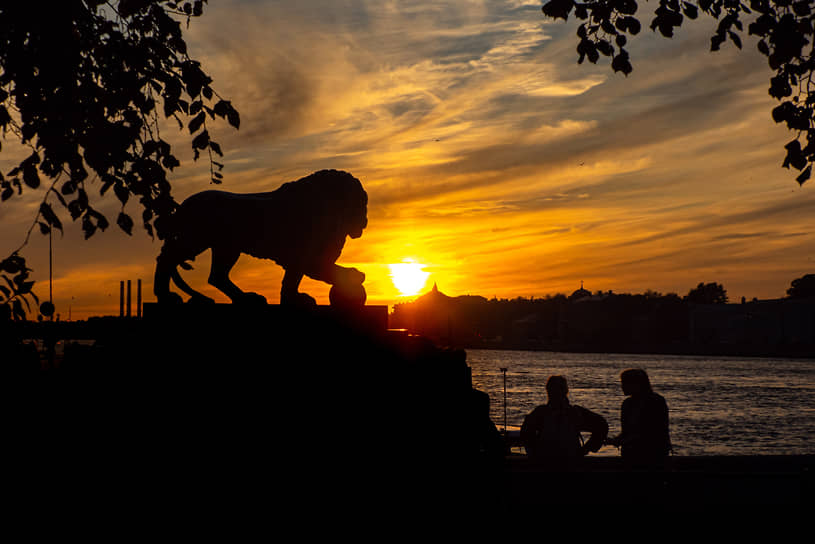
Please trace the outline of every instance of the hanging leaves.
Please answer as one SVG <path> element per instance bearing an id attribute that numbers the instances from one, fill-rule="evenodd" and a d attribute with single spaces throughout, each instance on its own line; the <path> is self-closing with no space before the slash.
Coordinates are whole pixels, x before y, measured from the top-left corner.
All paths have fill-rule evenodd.
<path id="1" fill-rule="evenodd" d="M 212 159 L 223 155 L 221 148 L 211 137 L 213 127 L 207 127 L 207 118 L 222 119 L 237 130 L 240 120 L 237 111 L 212 88 L 212 81 L 199 62 L 189 57 L 181 25 L 202 14 L 206 0 L 183 2 L 168 0 L 120 0 L 116 1 L 52 2 L 45 7 L 36 2 L 6 2 L 0 11 L 0 131 L 32 149 L 31 154 L 0 179 L 0 200 L 5 206 L 25 190 L 47 189 L 32 226 L 44 234 L 64 229 L 59 216 L 65 213 L 81 224 L 86 239 L 109 226 L 107 218 L 93 207 L 88 195 L 95 186 L 102 197 L 111 189 L 122 206 L 141 206 L 142 224 L 147 234 L 163 236 L 164 230 L 153 228 L 176 209 L 167 174 L 180 164 L 168 143 L 159 137 L 165 120 L 189 131 L 196 159 L 206 149 L 214 179 L 221 180 L 223 164 Z M 132 235 L 133 220 L 123 208 L 115 221 L 122 230 Z M 24 289 L 0 299 L 0 307 L 29 292 Z"/>
<path id="2" fill-rule="evenodd" d="M 775 73 L 770 79 L 769 94 L 782 103 L 772 110 L 772 118 L 796 133 L 795 139 L 785 145 L 786 153 L 782 166 L 801 171 L 795 180 L 801 185 L 810 178 L 812 165 L 815 161 L 815 96 L 809 93 L 815 69 L 815 12 L 809 0 L 750 0 L 749 4 L 730 0 L 659 0 L 649 27 L 664 37 L 673 37 L 685 19 L 696 20 L 701 12 L 719 21 L 709 45 L 712 51 L 718 51 L 729 42 L 739 49 L 743 48 L 741 15 L 750 15 L 748 34 L 758 38 L 756 49 L 767 58 L 769 66 Z M 551 0 L 543 5 L 542 10 L 547 17 L 566 20 L 572 12 L 581 22 L 578 26 L 577 62 L 582 64 L 586 59 L 595 64 L 601 56 L 611 57 L 611 69 L 627 76 L 633 69 L 628 52 L 624 49 L 630 38 L 640 32 L 642 23 L 634 16 L 638 8 L 638 0 L 599 0 L 587 2 L 575 2 L 571 0 Z"/>
<path id="3" fill-rule="evenodd" d="M 26 312 L 23 305 L 30 310 L 29 297 L 39 304 L 38 298 L 33 291 L 34 282 L 29 279 L 30 270 L 26 265 L 25 259 L 15 251 L 8 257 L 0 261 L 0 313 L 0 320 L 4 317 L 19 320 L 25 320 Z"/>

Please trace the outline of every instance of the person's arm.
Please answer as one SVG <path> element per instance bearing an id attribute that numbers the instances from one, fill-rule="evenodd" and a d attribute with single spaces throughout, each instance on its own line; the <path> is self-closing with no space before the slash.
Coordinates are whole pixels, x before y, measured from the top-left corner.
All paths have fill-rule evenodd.
<path id="1" fill-rule="evenodd" d="M 620 448 L 627 439 L 627 435 L 626 431 L 629 430 L 629 423 L 631 408 L 630 398 L 626 398 L 621 405 L 621 432 L 616 436 L 607 440 L 607 443 Z"/>
<path id="2" fill-rule="evenodd" d="M 591 433 L 590 437 L 583 446 L 583 454 L 590 452 L 597 452 L 602 446 L 608 435 L 608 425 L 604 417 L 585 408 L 579 407 L 581 412 L 581 424 L 579 430 L 582 432 L 587 432 Z"/>
<path id="3" fill-rule="evenodd" d="M 536 423 L 537 415 L 537 410 L 534 410 L 525 417 L 520 430 L 520 439 L 527 453 L 531 455 L 534 448 L 537 427 Z"/>

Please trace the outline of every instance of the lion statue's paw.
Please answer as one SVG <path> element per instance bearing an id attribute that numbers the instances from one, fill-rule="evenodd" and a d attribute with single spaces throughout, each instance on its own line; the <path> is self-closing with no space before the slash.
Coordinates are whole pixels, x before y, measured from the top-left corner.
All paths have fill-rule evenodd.
<path id="1" fill-rule="evenodd" d="M 188 299 L 187 304 L 194 305 L 211 305 L 215 304 L 214 299 L 201 294 L 195 293 L 197 294 L 193 295 Z"/>
<path id="2" fill-rule="evenodd" d="M 281 298 L 281 305 L 283 305 L 300 308 L 312 308 L 317 306 L 317 303 L 315 299 L 306 293 L 298 292 Z"/>
<path id="3" fill-rule="evenodd" d="M 338 279 L 337 284 L 341 285 L 344 288 L 356 289 L 363 284 L 366 278 L 365 274 L 356 268 L 347 268 L 342 271 L 342 273 Z"/>
<path id="4" fill-rule="evenodd" d="M 257 293 L 251 292 L 245 292 L 238 297 L 233 299 L 233 303 L 239 304 L 247 306 L 264 306 L 268 304 L 267 300 L 264 296 Z"/>

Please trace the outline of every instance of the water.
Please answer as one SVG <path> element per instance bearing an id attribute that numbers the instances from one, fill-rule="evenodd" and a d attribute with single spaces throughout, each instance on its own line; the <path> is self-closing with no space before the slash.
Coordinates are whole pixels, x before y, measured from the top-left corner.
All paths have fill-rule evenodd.
<path id="1" fill-rule="evenodd" d="M 509 427 L 520 426 L 525 415 L 536 406 L 545 402 L 545 382 L 550 375 L 559 374 L 567 377 L 572 403 L 581 405 L 603 415 L 609 423 L 611 436 L 619 432 L 620 408 L 623 398 L 618 377 L 625 368 L 640 367 L 647 371 L 655 391 L 663 395 L 669 405 L 672 441 L 675 455 L 770 455 L 815 454 L 815 360 L 651 355 L 591 354 L 489 350 L 466 350 L 474 387 L 489 394 L 491 401 L 491 416 L 499 429 L 505 427 L 504 376 L 500 369 L 506 367 L 506 422 Z M 597 455 L 619 455 L 616 447 L 604 446 Z"/>

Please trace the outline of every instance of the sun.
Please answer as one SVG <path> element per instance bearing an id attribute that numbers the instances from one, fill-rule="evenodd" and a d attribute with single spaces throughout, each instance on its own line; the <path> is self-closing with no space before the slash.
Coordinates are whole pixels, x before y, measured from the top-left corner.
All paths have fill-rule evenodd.
<path id="1" fill-rule="evenodd" d="M 407 260 L 401 263 L 389 264 L 391 280 L 402 296 L 412 296 L 418 294 L 425 285 L 430 273 L 423 270 L 424 265 L 411 260 Z"/>

